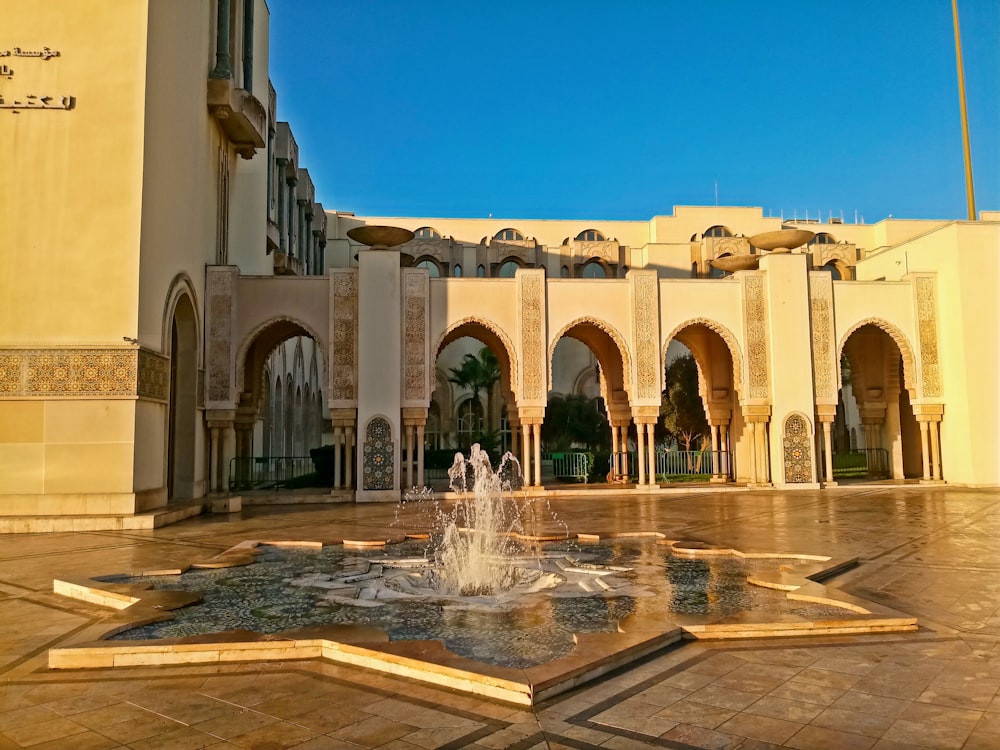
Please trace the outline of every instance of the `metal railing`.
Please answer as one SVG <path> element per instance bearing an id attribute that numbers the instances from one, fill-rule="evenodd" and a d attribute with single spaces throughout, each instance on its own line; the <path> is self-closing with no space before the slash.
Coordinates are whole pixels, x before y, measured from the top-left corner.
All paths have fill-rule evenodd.
<path id="1" fill-rule="evenodd" d="M 587 482 L 591 468 L 591 457 L 589 453 L 583 452 L 548 452 L 542 454 L 542 462 L 551 461 L 551 473 L 558 479 L 571 480 Z"/>
<path id="2" fill-rule="evenodd" d="M 670 476 L 690 476 L 705 475 L 732 478 L 732 466 L 730 453 L 726 451 L 672 451 L 656 450 L 656 481 L 669 481 Z M 638 466 L 636 452 L 630 451 L 611 454 L 608 481 L 614 483 L 625 483 L 638 480 Z"/>
<path id="3" fill-rule="evenodd" d="M 300 486 L 309 486 L 310 482 L 305 478 L 315 473 L 315 468 L 311 457 L 237 457 L 230 460 L 228 484 L 230 491 L 242 491 L 256 489 L 288 489 Z"/>
<path id="4" fill-rule="evenodd" d="M 658 477 L 695 475 L 730 476 L 731 472 L 730 452 L 726 451 L 703 450 L 705 451 L 657 451 L 656 458 L 656 472 Z"/>
<path id="5" fill-rule="evenodd" d="M 856 449 L 849 452 L 834 454 L 833 459 L 833 475 L 835 479 L 882 479 L 891 477 L 891 468 L 888 450 L 881 448 L 868 448 L 864 449 Z"/>

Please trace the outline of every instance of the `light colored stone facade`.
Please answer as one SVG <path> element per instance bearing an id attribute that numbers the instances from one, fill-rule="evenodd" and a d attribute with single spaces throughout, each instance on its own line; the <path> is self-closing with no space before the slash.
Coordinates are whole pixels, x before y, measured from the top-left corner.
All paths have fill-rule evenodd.
<path id="1" fill-rule="evenodd" d="M 264 0 L 215 3 L 0 1 L 0 47 L 59 50 L 58 57 L 26 59 L 0 87 L 5 102 L 34 91 L 60 105 L 0 109 L 12 157 L 0 161 L 0 181 L 17 186 L 0 205 L 6 273 L 0 276 L 0 515 L 24 517 L 133 514 L 226 489 L 231 458 L 263 454 L 268 358 L 289 340 L 311 338 L 321 366 L 308 375 L 311 399 L 323 404 L 322 429 L 339 449 L 338 483 L 345 491 L 372 475 L 374 499 L 393 499 L 412 480 L 420 482 L 428 412 L 449 362 L 438 358 L 449 343 L 470 336 L 489 346 L 500 362 L 505 421 L 530 485 L 540 483 L 540 433 L 548 393 L 586 387 L 602 394 L 618 445 L 631 433 L 643 489 L 655 484 L 653 435 L 668 348 L 677 341 L 696 355 L 715 449 L 731 452 L 734 482 L 791 487 L 829 482 L 831 434 L 842 393 L 841 357 L 846 355 L 864 447 L 886 451 L 893 476 L 974 485 L 999 485 L 999 224 L 994 212 L 975 222 L 888 220 L 872 225 L 783 221 L 752 207 L 680 207 L 644 222 L 363 217 L 321 208 L 288 124 L 275 122 L 275 94 L 267 78 L 268 9 Z M 394 250 L 369 250 L 349 240 L 348 229 L 384 223 L 417 231 L 414 240 Z M 815 231 L 814 242 L 791 253 L 762 256 L 748 238 L 785 227 Z M 590 353 L 559 355 L 575 362 L 570 376 L 552 363 L 562 339 L 583 343 Z M 710 261 L 743 256 L 760 267 L 724 276 Z M 363 446 L 368 438 L 383 467 L 365 466 Z M 223 40 L 218 15 L 226 6 L 232 14 Z"/>

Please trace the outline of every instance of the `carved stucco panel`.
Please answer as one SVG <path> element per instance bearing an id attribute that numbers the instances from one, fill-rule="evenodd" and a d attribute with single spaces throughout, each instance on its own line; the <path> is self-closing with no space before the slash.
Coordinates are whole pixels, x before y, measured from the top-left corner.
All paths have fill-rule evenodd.
<path id="1" fill-rule="evenodd" d="M 769 399 L 769 364 L 767 322 L 767 307 L 764 291 L 764 278 L 762 273 L 746 273 L 741 278 L 743 295 L 744 331 L 747 359 L 747 374 L 746 395 L 748 399 Z"/>
<path id="2" fill-rule="evenodd" d="M 403 400 L 429 400 L 427 389 L 427 316 L 429 279 L 425 272 L 405 270 L 404 281 L 402 313 L 403 347 Z"/>
<path id="3" fill-rule="evenodd" d="M 356 375 L 357 357 L 356 333 L 357 329 L 357 273 L 352 270 L 332 272 L 330 315 L 330 333 L 332 338 L 329 355 L 330 401 L 355 401 L 357 397 L 357 379 Z"/>
<path id="4" fill-rule="evenodd" d="M 211 404 L 229 403 L 234 400 L 233 391 L 233 345 L 232 341 L 234 310 L 235 306 L 233 296 L 235 275 L 239 271 L 230 267 L 207 268 L 206 278 L 207 296 L 206 304 L 208 321 L 208 352 L 206 368 L 207 384 L 207 401 Z"/>
<path id="5" fill-rule="evenodd" d="M 815 396 L 818 402 L 836 403 L 838 394 L 836 345 L 832 314 L 832 284 L 827 273 L 812 279 L 810 286 L 811 319 L 813 362 L 813 369 L 815 381 Z"/>
<path id="6" fill-rule="evenodd" d="M 636 272 L 631 275 L 633 337 L 635 353 L 636 377 L 636 385 L 635 394 L 638 399 L 654 399 L 658 401 L 660 396 L 658 342 L 658 313 L 657 278 L 655 273 Z"/>
<path id="7" fill-rule="evenodd" d="M 543 330 L 544 308 L 544 291 L 542 274 L 537 273 L 518 273 L 521 317 L 521 352 L 523 359 L 522 398 L 530 400 L 543 400 L 546 394 L 544 365 L 545 355 Z"/>
<path id="8" fill-rule="evenodd" d="M 167 402 L 169 398 L 170 372 L 170 358 L 145 349 L 139 349 L 138 354 L 137 395 L 141 398 L 158 401 Z"/>
<path id="9" fill-rule="evenodd" d="M 938 397 L 942 395 L 942 389 L 938 347 L 937 324 L 936 282 L 934 277 L 921 276 L 916 279 L 918 337 L 920 356 L 921 389 L 923 397 Z"/>

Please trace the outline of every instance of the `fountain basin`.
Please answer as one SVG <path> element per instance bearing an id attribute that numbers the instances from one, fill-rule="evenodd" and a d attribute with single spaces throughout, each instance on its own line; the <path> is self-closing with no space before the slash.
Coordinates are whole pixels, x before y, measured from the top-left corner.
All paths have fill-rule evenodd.
<path id="1" fill-rule="evenodd" d="M 191 593 L 151 589 L 149 583 L 132 584 L 117 580 L 56 580 L 55 592 L 119 610 L 107 620 L 78 634 L 77 642 L 49 652 L 49 666 L 54 669 L 129 667 L 141 665 L 318 659 L 372 669 L 515 704 L 531 705 L 686 639 L 797 636 L 817 634 L 895 632 L 917 629 L 916 619 L 852 597 L 810 580 L 846 565 L 822 556 L 781 556 L 781 564 L 755 573 L 756 578 L 789 599 L 823 604 L 819 614 L 783 612 L 729 612 L 706 615 L 675 613 L 668 618 L 640 607 L 617 620 L 613 631 L 573 633 L 571 648 L 544 663 L 518 667 L 499 665 L 455 653 L 437 639 L 392 639 L 380 628 L 355 625 L 317 625 L 269 634 L 244 629 L 152 640 L 108 641 L 110 637 L 141 624 L 172 619 L 169 609 L 191 604 Z M 692 560 L 752 557 L 730 549 L 689 542 L 676 542 L 648 533 L 634 536 L 649 555 L 649 545 Z M 266 555 L 254 555 L 266 545 L 250 540 L 216 557 L 253 570 Z M 621 569 L 601 573 L 601 581 L 625 578 Z M 591 543 L 600 543 L 600 533 L 580 535 Z M 628 535 L 618 534 L 616 540 L 629 540 Z"/>

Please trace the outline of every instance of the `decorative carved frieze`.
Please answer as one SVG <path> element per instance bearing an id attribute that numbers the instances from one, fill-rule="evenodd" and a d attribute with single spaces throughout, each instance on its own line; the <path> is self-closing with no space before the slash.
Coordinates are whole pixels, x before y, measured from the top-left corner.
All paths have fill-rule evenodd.
<path id="1" fill-rule="evenodd" d="M 747 381 L 745 394 L 747 399 L 768 399 L 770 395 L 769 390 L 769 365 L 767 319 L 767 306 L 764 291 L 764 277 L 762 272 L 741 274 L 744 321 L 744 338 L 746 343 L 747 363 Z"/>
<path id="2" fill-rule="evenodd" d="M 519 283 L 519 299 L 521 330 L 521 350 L 523 366 L 522 398 L 530 400 L 544 400 L 546 395 L 544 366 L 545 358 L 543 329 L 544 309 L 544 288 L 542 271 L 521 271 L 517 276 Z"/>
<path id="3" fill-rule="evenodd" d="M 427 374 L 428 370 L 427 361 L 428 357 L 426 327 L 429 290 L 429 278 L 423 270 L 403 269 L 403 303 L 402 307 L 403 355 L 403 400 L 408 401 L 429 401 Z"/>
<path id="4" fill-rule="evenodd" d="M 80 398 L 137 397 L 138 348 L 130 347 L 109 347 L 105 348 L 45 348 L 0 350 L 0 398 L 30 398 L 59 397 Z"/>
<path id="5" fill-rule="evenodd" d="M 921 391 L 923 397 L 936 397 L 942 395 L 937 333 L 936 279 L 931 276 L 918 276 L 915 281 L 917 307 L 918 336 L 920 355 Z"/>
<path id="6" fill-rule="evenodd" d="M 660 394 L 658 328 L 658 310 L 657 277 L 655 272 L 635 271 L 628 276 L 631 284 L 633 335 L 636 369 L 636 385 L 635 396 L 639 399 L 655 399 L 659 402 Z"/>
<path id="7" fill-rule="evenodd" d="M 838 396 L 837 360 L 832 315 L 832 281 L 828 273 L 810 274 L 810 295 L 813 367 L 815 386 L 815 397 L 817 402 L 829 402 L 836 403 Z"/>
<path id="8" fill-rule="evenodd" d="M 717 258 L 723 255 L 749 255 L 751 251 L 750 244 L 748 238 L 742 237 L 705 237 L 702 241 L 705 249 L 704 257 L 711 259 Z"/>
<path id="9" fill-rule="evenodd" d="M 137 387 L 137 394 L 139 398 L 164 402 L 169 401 L 170 373 L 170 358 L 146 349 L 139 349 L 138 354 Z"/>
<path id="10" fill-rule="evenodd" d="M 581 260 L 588 260 L 594 258 L 598 258 L 610 264 L 615 264 L 619 263 L 619 252 L 620 248 L 617 241 L 607 240 L 603 241 L 573 240 L 574 255 Z"/>
<path id="11" fill-rule="evenodd" d="M 357 319 L 357 270 L 343 270 L 331 272 L 330 328 L 332 341 L 329 350 L 330 401 L 352 402 L 357 400 L 357 345 L 356 341 Z"/>

